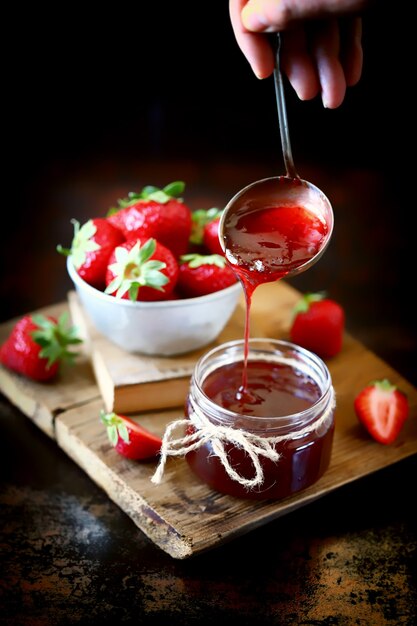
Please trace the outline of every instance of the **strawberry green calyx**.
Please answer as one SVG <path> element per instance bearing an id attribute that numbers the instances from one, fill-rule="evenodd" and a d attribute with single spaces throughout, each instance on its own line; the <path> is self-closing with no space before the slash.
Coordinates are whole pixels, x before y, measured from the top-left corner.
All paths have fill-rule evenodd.
<path id="1" fill-rule="evenodd" d="M 73 264 L 76 269 L 78 269 L 84 264 L 88 252 L 93 252 L 99 250 L 100 246 L 92 239 L 94 236 L 97 230 L 93 220 L 88 220 L 81 228 L 79 222 L 73 218 L 71 221 L 74 226 L 74 234 L 71 246 L 71 249 L 64 248 L 60 245 L 57 246 L 57 251 L 61 254 L 72 257 Z"/>
<path id="2" fill-rule="evenodd" d="M 109 440 L 112 445 L 116 446 L 119 436 L 126 443 L 130 442 L 128 430 L 124 422 L 115 412 L 107 413 L 103 410 L 101 410 L 100 415 L 100 419 L 102 423 L 106 426 Z"/>
<path id="3" fill-rule="evenodd" d="M 293 310 L 294 316 L 300 313 L 304 313 L 309 310 L 310 306 L 313 302 L 317 302 L 322 300 L 326 297 L 324 292 L 318 292 L 316 293 L 308 293 L 304 294 L 300 300 L 298 301 Z"/>
<path id="4" fill-rule="evenodd" d="M 180 257 L 180 261 L 184 263 L 188 263 L 190 268 L 197 268 L 203 265 L 215 265 L 221 268 L 225 267 L 226 263 L 226 259 L 222 256 L 218 254 L 208 255 L 191 254 L 187 254 Z"/>
<path id="5" fill-rule="evenodd" d="M 204 227 L 211 222 L 220 217 L 223 211 L 214 207 L 207 210 L 203 209 L 196 210 L 192 214 L 192 230 L 190 238 L 190 242 L 194 244 L 203 244 L 203 239 Z"/>
<path id="6" fill-rule="evenodd" d="M 82 343 L 82 341 L 77 335 L 77 330 L 75 326 L 67 327 L 68 316 L 65 311 L 56 322 L 40 314 L 33 314 L 31 317 L 33 322 L 38 328 L 32 332 L 32 338 L 42 348 L 39 354 L 40 357 L 48 359 L 47 368 L 50 368 L 53 363 L 64 360 L 71 363 L 78 354 L 68 350 L 68 346 Z"/>
<path id="7" fill-rule="evenodd" d="M 156 240 L 151 238 L 141 246 L 139 240 L 129 251 L 122 247 L 117 247 L 115 250 L 116 262 L 109 266 L 115 277 L 105 289 L 105 293 L 112 293 L 116 292 L 116 298 L 121 298 L 128 292 L 129 300 L 136 301 L 140 287 L 144 286 L 151 287 L 159 291 L 163 291 L 163 286 L 169 282 L 169 278 L 160 271 L 166 267 L 166 263 L 158 260 L 150 260 L 156 249 Z"/>
<path id="8" fill-rule="evenodd" d="M 179 202 L 183 202 L 181 197 L 185 189 L 185 183 L 182 181 L 176 181 L 171 183 L 170 183 L 161 189 L 151 185 L 146 186 L 139 192 L 129 192 L 127 197 L 118 200 L 118 206 L 110 208 L 107 215 L 108 216 L 118 212 L 118 210 L 125 208 L 135 203 L 139 200 L 153 200 L 161 204 L 165 204 L 171 199 L 176 198 Z"/>
<path id="9" fill-rule="evenodd" d="M 378 389 L 389 393 L 393 392 L 397 389 L 396 385 L 392 384 L 388 379 L 384 379 L 380 380 L 376 380 L 371 383 L 371 386 L 373 386 Z"/>

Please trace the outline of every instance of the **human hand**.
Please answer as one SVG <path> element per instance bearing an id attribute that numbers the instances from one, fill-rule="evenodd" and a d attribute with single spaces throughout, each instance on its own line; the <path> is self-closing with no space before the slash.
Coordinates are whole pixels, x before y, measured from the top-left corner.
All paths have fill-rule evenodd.
<path id="1" fill-rule="evenodd" d="M 365 0 L 229 0 L 230 17 L 234 33 L 238 44 L 258 78 L 266 78 L 272 74 L 275 61 L 274 54 L 267 33 L 286 31 L 282 41 L 281 56 L 282 67 L 296 93 L 301 100 L 309 100 L 320 94 L 325 108 L 336 108 L 343 102 L 347 86 L 354 86 L 361 77 L 363 56 L 361 42 L 362 23 L 357 13 L 367 4 Z"/>

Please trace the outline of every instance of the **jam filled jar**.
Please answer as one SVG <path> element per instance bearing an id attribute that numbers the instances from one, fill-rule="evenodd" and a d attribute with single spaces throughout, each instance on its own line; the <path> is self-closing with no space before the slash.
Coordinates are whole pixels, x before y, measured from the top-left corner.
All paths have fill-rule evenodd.
<path id="1" fill-rule="evenodd" d="M 192 377 L 186 407 L 188 422 L 187 434 L 199 434 L 198 445 L 186 453 L 186 459 L 190 467 L 198 477 L 216 491 L 242 498 L 263 499 L 281 499 L 310 486 L 322 476 L 330 463 L 334 426 L 334 394 L 330 374 L 324 362 L 316 355 L 289 342 L 270 339 L 250 339 L 246 356 L 243 339 L 220 345 L 205 354 L 197 363 Z"/>

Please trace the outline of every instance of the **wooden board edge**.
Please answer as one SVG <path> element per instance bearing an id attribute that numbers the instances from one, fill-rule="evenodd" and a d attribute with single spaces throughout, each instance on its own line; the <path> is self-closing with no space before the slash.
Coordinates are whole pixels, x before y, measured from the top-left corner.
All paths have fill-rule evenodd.
<path id="1" fill-rule="evenodd" d="M 370 471 L 365 469 L 358 475 L 348 475 L 339 483 L 330 487 L 326 484 L 326 472 L 319 482 L 309 488 L 294 495 L 283 501 L 281 507 L 279 502 L 270 502 L 264 507 L 261 501 L 258 512 L 252 514 L 252 518 L 239 526 L 232 526 L 225 532 L 221 534 L 216 531 L 216 523 L 211 528 L 212 534 L 207 536 L 203 541 L 192 541 L 192 557 L 199 555 L 226 544 L 284 516 L 311 504 L 331 494 L 340 489 L 360 480 L 376 474 L 415 455 L 416 451 L 407 451 L 404 455 L 392 462 L 389 466 L 377 467 Z"/>
<path id="2" fill-rule="evenodd" d="M 102 461 L 98 455 L 84 444 L 70 429 L 60 415 L 56 417 L 55 426 L 56 440 L 59 446 L 108 496 L 118 506 L 128 515 L 139 529 L 155 544 L 175 559 L 185 559 L 193 554 L 191 543 L 170 524 L 159 515 L 137 492 L 132 489 L 107 465 Z"/>
<path id="3" fill-rule="evenodd" d="M 0 365 L 0 392 L 15 406 L 49 437 L 55 439 L 54 421 L 55 417 L 53 413 L 44 405 L 39 402 L 32 396 L 23 392 L 22 387 L 25 383 L 20 380 L 18 375 L 8 371 L 6 368 Z"/>

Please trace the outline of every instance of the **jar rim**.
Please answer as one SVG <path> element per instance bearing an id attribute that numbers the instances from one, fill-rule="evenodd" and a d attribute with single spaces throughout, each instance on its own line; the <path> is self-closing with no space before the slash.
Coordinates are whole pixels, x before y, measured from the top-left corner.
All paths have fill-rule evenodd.
<path id="1" fill-rule="evenodd" d="M 237 416 L 251 424 L 260 426 L 264 423 L 273 421 L 277 426 L 290 422 L 293 426 L 304 425 L 308 419 L 327 399 L 332 388 L 331 376 L 328 367 L 318 355 L 294 343 L 284 340 L 268 338 L 249 338 L 248 360 L 256 347 L 264 346 L 263 353 L 269 345 L 269 352 L 274 353 L 271 349 L 280 350 L 282 357 L 286 352 L 289 361 L 289 354 L 297 355 L 301 358 L 299 363 L 294 364 L 294 368 L 303 369 L 302 364 L 310 364 L 309 373 L 315 372 L 316 376 L 312 376 L 315 382 L 319 386 L 321 393 L 320 397 L 309 407 L 301 411 L 283 416 L 256 416 L 238 413 L 220 406 L 215 402 L 204 392 L 202 384 L 209 374 L 220 366 L 219 364 L 206 372 L 202 378 L 202 370 L 207 366 L 207 362 L 214 357 L 217 353 L 226 352 L 234 348 L 238 349 L 236 353 L 241 355 L 243 360 L 244 339 L 233 340 L 217 345 L 202 356 L 196 363 L 193 376 L 194 383 L 202 396 L 206 405 L 214 410 L 220 409 L 223 417 L 233 419 Z M 320 373 L 320 380 L 317 379 Z"/>

